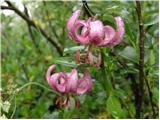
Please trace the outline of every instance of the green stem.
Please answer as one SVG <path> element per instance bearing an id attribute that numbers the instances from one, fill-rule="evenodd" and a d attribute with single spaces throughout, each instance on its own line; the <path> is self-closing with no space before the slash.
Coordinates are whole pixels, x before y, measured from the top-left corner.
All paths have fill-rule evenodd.
<path id="1" fill-rule="evenodd" d="M 105 66 L 105 61 L 106 59 L 105 54 L 106 50 L 104 49 L 102 49 L 101 52 L 102 59 L 101 70 L 104 84 L 106 92 L 110 95 L 112 93 L 113 89 L 112 82 L 111 81 L 111 77 L 109 73 L 107 73 Z M 108 58 L 108 60 L 109 60 L 109 59 Z"/>
<path id="2" fill-rule="evenodd" d="M 14 108 L 11 116 L 10 119 L 12 119 L 15 113 L 17 107 L 16 100 L 16 94 L 14 97 Z"/>
<path id="3" fill-rule="evenodd" d="M 83 6 L 83 7 L 85 11 L 88 16 L 89 17 L 93 17 L 94 15 L 94 14 L 89 7 L 86 0 L 82 0 Z"/>
<path id="4" fill-rule="evenodd" d="M 136 118 L 141 118 L 142 116 L 142 107 L 144 100 L 143 101 L 144 89 L 144 40 L 145 36 L 144 29 L 144 25 L 142 15 L 141 5 L 140 1 L 136 1 L 136 10 L 138 18 L 139 26 L 139 83 L 138 87 L 139 87 L 137 102 L 138 101 L 136 108 Z"/>
<path id="5" fill-rule="evenodd" d="M 39 83 L 35 82 L 28 82 L 30 83 L 26 83 L 26 84 L 19 88 L 14 91 L 13 92 L 14 96 L 13 94 L 13 98 L 12 96 L 10 100 L 12 100 L 14 97 L 15 103 L 14 109 L 10 118 L 13 118 L 14 115 L 16 110 L 17 105 L 16 104 L 16 96 L 18 92 L 19 92 L 24 88 L 30 85 L 36 85 L 42 88 L 44 88 L 44 89 L 54 93 L 55 94 L 59 95 L 60 97 L 60 94 L 59 93 L 52 90 Z"/>
<path id="6" fill-rule="evenodd" d="M 44 89 L 54 93 L 58 95 L 61 95 L 59 93 L 50 89 L 39 83 L 35 82 L 31 82 L 27 83 L 21 87 L 17 89 L 16 93 L 17 92 L 18 92 L 22 90 L 24 88 L 30 85 L 36 85 L 42 87 L 40 88 L 44 88 Z"/>

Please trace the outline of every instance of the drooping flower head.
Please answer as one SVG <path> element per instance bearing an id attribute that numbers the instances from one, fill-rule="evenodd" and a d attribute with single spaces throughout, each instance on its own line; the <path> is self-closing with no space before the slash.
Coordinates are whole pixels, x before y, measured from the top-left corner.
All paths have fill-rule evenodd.
<path id="1" fill-rule="evenodd" d="M 116 25 L 116 31 L 112 26 L 108 25 L 103 25 L 102 21 L 98 20 L 99 19 L 95 20 L 94 18 L 90 18 L 87 20 L 81 20 L 77 18 L 80 16 L 80 10 L 76 10 L 68 20 L 67 23 L 67 30 L 70 38 L 80 43 L 85 45 L 94 44 L 98 46 L 99 47 L 110 47 L 114 46 L 118 44 L 122 41 L 125 30 L 124 32 L 124 25 L 123 21 L 121 17 L 115 17 Z M 77 32 L 80 27 L 82 27 L 82 30 L 80 34 L 77 33 Z"/>
<path id="2" fill-rule="evenodd" d="M 125 30 L 124 29 L 124 25 L 123 21 L 121 17 L 115 17 L 116 25 L 116 29 L 109 25 L 103 25 L 102 21 L 98 19 L 91 18 L 91 17 L 86 20 L 84 20 L 78 19 L 80 15 L 80 10 L 76 10 L 68 20 L 67 23 L 67 30 L 68 34 L 71 39 L 84 45 L 88 45 L 89 46 L 86 54 L 84 58 L 84 61 L 81 62 L 80 55 L 79 51 L 77 52 L 76 59 L 77 62 L 86 64 L 89 63 L 90 65 L 99 67 L 101 64 L 101 55 L 99 52 L 97 58 L 97 62 L 95 65 L 94 62 L 93 56 L 90 49 L 90 48 L 92 44 L 96 45 L 98 47 L 112 47 L 117 45 L 122 41 Z M 82 28 L 81 33 L 79 34 L 77 33 L 80 28 Z"/>
<path id="3" fill-rule="evenodd" d="M 66 106 L 69 106 L 69 100 L 70 98 L 68 96 L 69 94 L 76 95 L 81 95 L 90 91 L 91 91 L 92 87 L 92 80 L 88 71 L 89 70 L 84 70 L 84 74 L 83 77 L 79 78 L 78 79 L 78 74 L 76 69 L 71 69 L 73 70 L 69 73 L 67 73 L 61 72 L 52 74 L 52 72 L 56 67 L 56 65 L 52 64 L 54 65 L 51 65 L 48 69 L 46 74 L 46 78 L 48 82 L 48 83 L 52 89 L 60 93 L 65 93 L 67 95 L 66 101 L 65 99 L 64 104 L 66 104 Z M 78 100 L 76 98 L 75 100 L 75 104 L 78 104 Z"/>

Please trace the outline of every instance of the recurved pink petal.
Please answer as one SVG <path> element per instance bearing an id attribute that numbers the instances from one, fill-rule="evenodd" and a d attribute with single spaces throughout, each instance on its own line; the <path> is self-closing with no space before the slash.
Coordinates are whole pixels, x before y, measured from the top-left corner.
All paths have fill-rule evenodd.
<path id="1" fill-rule="evenodd" d="M 124 23 L 121 17 L 115 17 L 117 29 L 116 28 L 116 33 L 113 44 L 115 45 L 119 44 L 122 40 L 125 30 L 124 27 Z"/>
<path id="2" fill-rule="evenodd" d="M 77 34 L 78 29 L 81 27 L 86 27 L 87 24 L 86 23 L 84 20 L 78 20 L 78 18 L 80 15 L 80 10 L 76 10 L 70 18 L 68 19 L 67 24 L 67 30 L 70 38 L 76 41 L 81 43 L 82 44 L 87 44 L 89 43 L 89 39 L 87 35 L 88 34 L 88 30 L 83 31 L 82 34 L 78 35 L 80 34 Z"/>
<path id="3" fill-rule="evenodd" d="M 108 25 L 104 27 L 105 35 L 105 37 L 104 41 L 103 41 L 99 44 L 97 45 L 100 47 L 111 47 L 116 45 L 120 43 L 121 42 L 125 31 L 124 29 L 124 25 L 123 21 L 121 17 L 115 17 L 116 23 L 116 27 L 117 25 L 116 31 L 110 26 L 108 26 Z"/>
<path id="4" fill-rule="evenodd" d="M 56 68 L 56 64 L 55 66 L 54 64 L 50 66 L 47 71 L 46 75 L 46 79 L 48 82 L 48 84 L 51 77 L 51 72 Z"/>
<path id="5" fill-rule="evenodd" d="M 76 21 L 73 31 L 73 36 L 75 41 L 76 39 L 76 41 L 81 43 L 82 44 L 88 44 L 89 43 L 89 39 L 88 34 L 89 32 L 87 28 L 87 23 L 86 25 L 85 21 L 81 20 L 77 20 L 79 21 Z M 85 27 L 84 29 L 82 28 L 83 32 L 82 30 L 82 34 L 78 34 L 77 32 L 79 28 L 80 30 L 80 27 Z"/>
<path id="6" fill-rule="evenodd" d="M 105 36 L 104 40 L 99 43 L 98 46 L 101 47 L 106 47 L 109 45 L 107 44 L 112 44 L 114 42 L 114 38 L 116 34 L 115 30 L 110 26 L 108 25 L 107 24 L 104 28 Z"/>
<path id="7" fill-rule="evenodd" d="M 69 36 L 73 39 L 74 38 L 73 34 L 73 30 L 75 25 L 75 23 L 78 19 L 78 18 L 80 15 L 80 10 L 76 10 L 68 20 L 67 23 L 67 29 Z"/>
<path id="8" fill-rule="evenodd" d="M 77 90 L 77 94 L 80 94 L 81 95 L 87 92 L 88 88 L 88 85 L 86 80 L 81 78 L 80 77 L 79 82 Z"/>
<path id="9" fill-rule="evenodd" d="M 71 73 L 67 74 L 67 79 L 66 92 L 68 92 L 75 93 L 77 88 L 77 83 L 78 85 L 77 81 L 78 83 L 78 77 L 77 70 L 76 69 L 72 69 Z"/>
<path id="10" fill-rule="evenodd" d="M 89 27 L 85 26 L 82 28 L 81 35 L 81 36 L 85 37 L 88 36 L 89 32 L 88 28 Z"/>
<path id="11" fill-rule="evenodd" d="M 87 69 L 86 71 L 85 69 L 83 78 L 81 78 L 78 80 L 77 93 L 77 94 L 81 94 L 80 95 L 90 91 L 92 87 L 92 80 Z"/>
<path id="12" fill-rule="evenodd" d="M 85 37 L 88 35 L 89 35 L 89 28 L 90 30 L 89 26 L 90 22 L 91 22 L 92 18 L 89 18 L 86 23 L 86 26 L 83 27 L 81 33 L 82 36 Z"/>
<path id="13" fill-rule="evenodd" d="M 51 65 L 48 69 L 46 74 L 46 78 L 48 82 L 49 85 L 55 90 L 59 92 L 65 92 L 65 81 L 66 83 L 65 79 L 65 75 L 63 73 L 59 73 L 51 74 L 52 70 L 54 70 L 56 67 L 56 65 L 52 64 L 54 65 Z"/>
<path id="14" fill-rule="evenodd" d="M 99 20 L 94 20 L 96 21 L 92 21 L 89 23 L 90 27 L 90 31 L 89 36 L 91 41 L 96 43 L 97 44 L 101 42 L 102 39 L 103 41 L 104 37 L 104 31 L 103 27 L 104 29 L 103 23 Z"/>
<path id="15" fill-rule="evenodd" d="M 88 86 L 88 91 L 87 89 L 88 92 L 91 91 L 92 87 L 92 83 L 93 85 L 92 80 L 92 79 L 88 70 L 86 69 L 82 72 L 84 73 L 84 77 L 83 78 L 87 80 Z"/>
<path id="16" fill-rule="evenodd" d="M 49 81 L 49 85 L 55 90 L 59 92 L 65 92 L 66 86 L 66 81 L 67 83 L 66 78 L 66 76 L 62 73 L 56 73 L 52 75 Z"/>

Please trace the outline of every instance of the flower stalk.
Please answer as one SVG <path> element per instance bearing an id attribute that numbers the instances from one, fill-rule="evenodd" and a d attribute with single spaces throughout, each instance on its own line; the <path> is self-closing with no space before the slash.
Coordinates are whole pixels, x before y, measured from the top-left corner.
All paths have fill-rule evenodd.
<path id="1" fill-rule="evenodd" d="M 105 55 L 106 49 L 101 49 L 102 62 L 101 60 L 102 64 L 101 62 L 101 70 L 104 83 L 105 87 L 104 85 L 105 88 L 104 88 L 109 95 L 112 93 L 113 89 L 112 83 L 110 77 L 107 73 L 105 66 Z"/>
<path id="2" fill-rule="evenodd" d="M 145 34 L 144 30 L 144 26 L 141 10 L 141 6 L 140 1 L 136 1 L 136 10 L 138 18 L 139 28 L 139 83 L 138 88 L 139 86 L 138 91 L 138 99 L 137 97 L 138 101 L 137 99 L 138 102 L 136 106 L 136 118 L 141 118 L 141 114 L 143 101 L 144 87 L 144 40 Z"/>

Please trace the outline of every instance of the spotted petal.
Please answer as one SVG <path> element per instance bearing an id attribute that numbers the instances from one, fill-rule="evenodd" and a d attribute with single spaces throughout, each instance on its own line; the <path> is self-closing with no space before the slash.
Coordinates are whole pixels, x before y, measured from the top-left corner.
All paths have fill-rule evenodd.
<path id="1" fill-rule="evenodd" d="M 52 64 L 54 65 L 51 65 L 48 69 L 46 74 L 46 78 L 48 82 L 48 83 L 51 87 L 53 89 L 59 92 L 65 92 L 65 85 L 66 83 L 65 76 L 66 78 L 65 74 L 61 73 L 56 73 L 51 75 L 52 69 L 53 71 L 56 67 L 56 65 Z"/>
<path id="2" fill-rule="evenodd" d="M 124 23 L 121 17 L 115 17 L 117 27 L 116 32 L 116 34 L 114 40 L 113 45 L 115 45 L 119 44 L 122 40 L 125 30 L 124 27 Z"/>
<path id="3" fill-rule="evenodd" d="M 83 44 L 88 44 L 89 42 L 89 37 L 87 36 L 88 32 L 88 30 L 86 26 L 88 25 L 84 22 L 86 21 L 80 20 L 78 20 L 75 24 L 75 26 L 73 30 L 73 35 L 75 40 L 80 43 Z M 78 29 L 80 29 L 80 27 L 84 27 L 87 29 L 84 31 L 83 32 L 82 34 L 77 34 Z"/>
<path id="4" fill-rule="evenodd" d="M 80 15 L 80 10 L 76 10 L 70 18 L 68 19 L 67 24 L 67 30 L 70 38 L 76 41 L 81 43 L 82 44 L 88 44 L 89 43 L 89 39 L 88 36 L 84 35 L 85 34 L 89 33 L 88 32 L 88 30 L 82 33 L 84 34 L 81 35 L 77 34 L 78 29 L 80 29 L 80 27 L 86 27 L 87 24 L 86 23 L 84 20 L 78 20 L 78 18 Z"/>
<path id="5" fill-rule="evenodd" d="M 110 45 L 108 44 L 112 44 L 114 40 L 114 38 L 116 34 L 115 30 L 110 26 L 108 25 L 107 24 L 104 28 L 105 36 L 104 40 L 99 43 L 98 46 L 101 47 L 106 47 Z"/>
<path id="6" fill-rule="evenodd" d="M 51 76 L 51 72 L 56 68 L 56 64 L 55 66 L 54 64 L 50 66 L 47 71 L 46 76 L 46 80 L 49 82 Z"/>
<path id="7" fill-rule="evenodd" d="M 77 88 L 77 83 L 78 85 L 77 81 L 78 83 L 78 77 L 77 70 L 76 69 L 72 69 L 71 73 L 67 74 L 68 78 L 67 76 L 67 81 L 66 92 L 75 93 Z"/>
<path id="8" fill-rule="evenodd" d="M 97 44 L 98 42 L 99 44 L 104 37 L 104 31 L 103 27 L 104 29 L 103 23 L 99 20 L 94 20 L 96 21 L 92 21 L 88 24 L 90 24 L 89 28 L 90 26 L 90 32 L 89 36 L 91 41 Z"/>
<path id="9" fill-rule="evenodd" d="M 78 82 L 77 90 L 77 94 L 81 94 L 80 95 L 90 91 L 92 87 L 92 80 L 90 76 L 88 71 L 86 70 L 85 69 L 83 78 L 80 78 Z"/>
<path id="10" fill-rule="evenodd" d="M 80 15 L 80 10 L 76 10 L 70 18 L 68 19 L 67 24 L 67 30 L 70 38 L 71 37 L 73 39 L 74 39 L 73 32 L 73 28 L 74 30 L 75 23 L 78 19 L 78 18 Z"/>
<path id="11" fill-rule="evenodd" d="M 65 75 L 62 73 L 56 73 L 52 75 L 50 79 L 49 84 L 53 89 L 59 92 L 65 92 L 66 86 L 66 81 L 67 83 Z"/>

